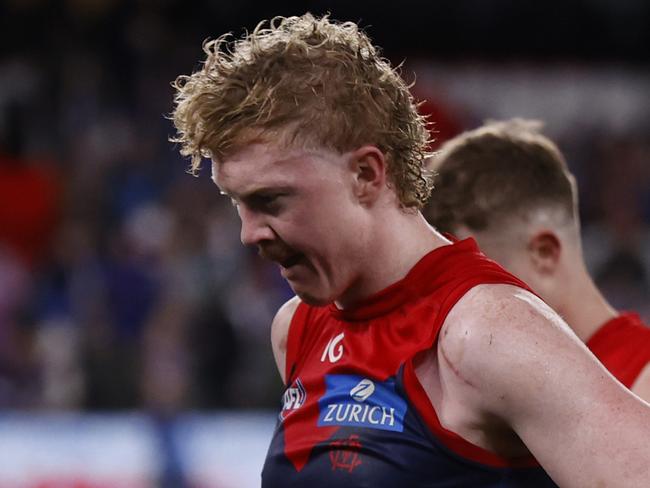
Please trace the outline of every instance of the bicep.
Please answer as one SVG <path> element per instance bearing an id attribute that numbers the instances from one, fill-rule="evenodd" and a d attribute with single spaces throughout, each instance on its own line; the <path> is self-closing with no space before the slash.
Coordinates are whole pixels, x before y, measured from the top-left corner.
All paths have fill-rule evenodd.
<path id="1" fill-rule="evenodd" d="M 474 293 L 466 309 L 475 312 L 469 321 L 462 321 L 462 307 L 448 328 L 442 342 L 458 371 L 473 388 L 467 388 L 468 395 L 487 416 L 497 416 L 510 425 L 542 465 L 561 486 L 597 486 L 601 482 L 606 486 L 641 486 L 641 478 L 647 483 L 650 449 L 644 440 L 650 437 L 650 411 L 613 378 L 553 311 L 530 293 L 514 288 L 499 285 L 497 293 Z"/>
<path id="2" fill-rule="evenodd" d="M 296 309 L 301 300 L 296 296 L 286 302 L 278 311 L 272 323 L 271 330 L 271 341 L 274 358 L 283 383 L 286 383 L 285 370 L 288 335 L 291 322 Z"/>

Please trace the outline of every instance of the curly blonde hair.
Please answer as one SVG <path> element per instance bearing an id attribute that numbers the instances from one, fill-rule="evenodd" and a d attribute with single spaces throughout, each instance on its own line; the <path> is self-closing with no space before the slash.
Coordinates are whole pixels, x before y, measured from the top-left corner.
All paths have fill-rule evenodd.
<path id="1" fill-rule="evenodd" d="M 191 157 L 191 172 L 196 175 L 203 157 L 221 159 L 229 152 L 248 142 L 254 132 L 282 134 L 290 144 L 315 145 L 346 153 L 364 144 L 375 144 L 387 156 L 389 179 L 403 207 L 422 208 L 432 188 L 430 175 L 424 166 L 430 142 L 425 119 L 420 115 L 406 84 L 365 34 L 352 22 L 338 23 L 325 16 L 317 18 L 308 13 L 299 17 L 279 17 L 259 23 L 253 32 L 235 41 L 227 34 L 203 44 L 206 57 L 201 69 L 188 76 L 180 76 L 171 84 L 176 90 L 172 117 L 177 133 L 170 141 L 180 143 L 182 155 Z"/>

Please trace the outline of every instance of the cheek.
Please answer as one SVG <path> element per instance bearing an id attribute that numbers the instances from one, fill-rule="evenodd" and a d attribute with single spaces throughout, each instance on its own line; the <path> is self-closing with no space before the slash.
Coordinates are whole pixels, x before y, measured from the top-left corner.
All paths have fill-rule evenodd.
<path id="1" fill-rule="evenodd" d="M 532 278 L 530 270 L 526 263 L 524 258 L 513 252 L 499 252 L 499 250 L 493 250 L 491 253 L 489 248 L 483 251 L 492 259 L 508 271 L 531 286 L 530 279 Z"/>
<path id="2" fill-rule="evenodd" d="M 513 274 L 519 278 L 526 283 L 529 287 L 535 291 L 539 292 L 541 291 L 540 286 L 533 273 L 529 273 L 524 271 L 519 273 L 514 272 Z"/>
<path id="3" fill-rule="evenodd" d="M 331 274 L 339 271 L 335 268 L 349 267 L 349 261 L 358 260 L 362 252 L 366 239 L 363 229 L 364 218 L 357 209 L 340 201 L 334 202 L 321 201 L 323 202 L 311 202 L 295 214 L 293 235 L 295 244 L 321 267 L 325 267 L 324 271 Z M 311 207 L 312 211 L 307 211 Z"/>
<path id="4" fill-rule="evenodd" d="M 503 264 L 504 268 L 526 283 L 528 285 L 534 290 L 539 292 L 541 284 L 538 275 L 534 271 L 529 264 L 520 260 L 511 260 L 511 261 Z"/>
<path id="5" fill-rule="evenodd" d="M 490 258 L 512 273 L 517 275 L 521 273 L 525 273 L 525 263 L 522 255 L 519 251 L 501 243 L 495 243 L 490 241 L 486 242 L 484 241 L 478 241 L 480 249 Z"/>
<path id="6" fill-rule="evenodd" d="M 307 251 L 308 256 L 318 273 L 322 275 L 327 281 L 333 284 L 346 279 L 345 277 L 357 260 L 355 248 L 353 248 L 354 242 L 350 240 L 349 236 L 340 229 L 326 229 L 319 228 L 310 233 L 306 237 L 309 241 Z"/>

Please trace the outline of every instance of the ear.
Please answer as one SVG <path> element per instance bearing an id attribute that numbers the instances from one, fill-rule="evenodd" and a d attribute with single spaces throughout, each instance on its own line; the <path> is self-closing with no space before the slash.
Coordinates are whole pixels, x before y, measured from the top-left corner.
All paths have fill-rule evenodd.
<path id="1" fill-rule="evenodd" d="M 370 145 L 366 145 L 352 152 L 349 162 L 349 169 L 351 170 L 353 178 L 353 192 L 361 204 L 369 205 L 376 201 L 381 193 L 386 188 L 387 176 L 387 166 L 384 154 L 377 147 Z"/>
<path id="2" fill-rule="evenodd" d="M 528 242 L 528 249 L 533 266 L 539 273 L 548 275 L 554 273 L 559 263 L 562 250 L 562 246 L 561 241 L 557 234 L 548 230 L 543 230 L 532 235 Z"/>

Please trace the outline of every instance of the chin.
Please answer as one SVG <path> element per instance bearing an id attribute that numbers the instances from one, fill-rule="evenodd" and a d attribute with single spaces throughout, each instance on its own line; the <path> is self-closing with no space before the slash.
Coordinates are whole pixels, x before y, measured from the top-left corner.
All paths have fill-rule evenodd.
<path id="1" fill-rule="evenodd" d="M 321 294 L 315 293 L 311 291 L 292 287 L 295 294 L 300 298 L 302 302 L 312 306 L 324 306 L 334 302 L 335 298 L 328 295 Z"/>
<path id="2" fill-rule="evenodd" d="M 326 299 L 309 294 L 308 293 L 296 292 L 296 294 L 301 300 L 303 302 L 311 306 L 325 306 L 335 301 L 331 299 Z"/>

